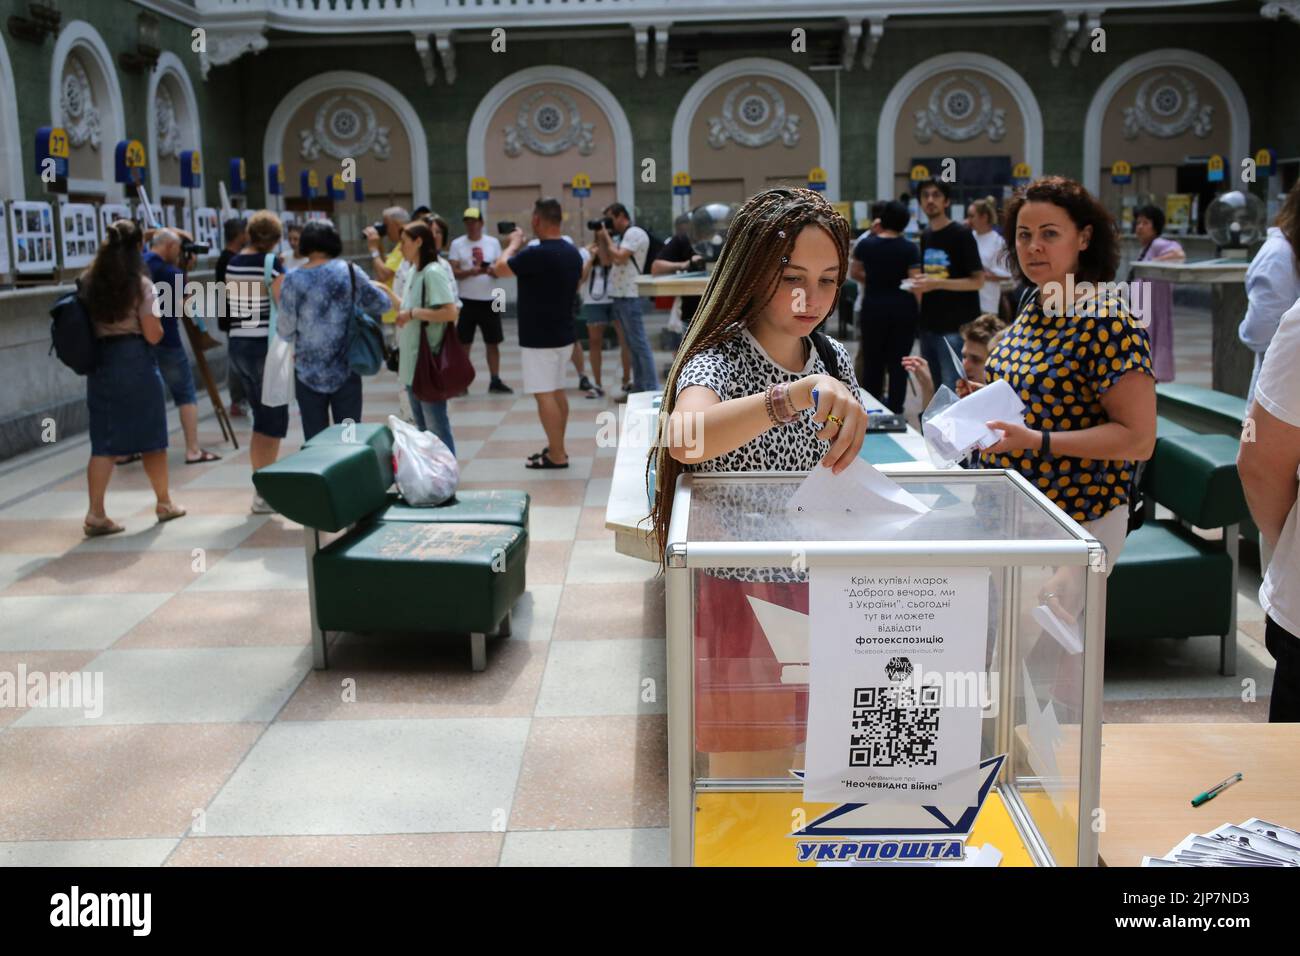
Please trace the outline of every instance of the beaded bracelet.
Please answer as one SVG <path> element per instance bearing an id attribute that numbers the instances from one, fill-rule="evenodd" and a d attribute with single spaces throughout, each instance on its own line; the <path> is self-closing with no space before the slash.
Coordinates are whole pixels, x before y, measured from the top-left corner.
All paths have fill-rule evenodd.
<path id="1" fill-rule="evenodd" d="M 765 393 L 765 408 L 772 426 L 781 424 L 775 413 L 773 402 L 772 390 L 770 387 Z"/>
<path id="2" fill-rule="evenodd" d="M 797 413 L 789 397 L 789 388 L 788 383 L 777 383 L 770 387 L 767 393 L 767 399 L 769 414 L 775 424 L 789 424 L 795 420 Z"/>

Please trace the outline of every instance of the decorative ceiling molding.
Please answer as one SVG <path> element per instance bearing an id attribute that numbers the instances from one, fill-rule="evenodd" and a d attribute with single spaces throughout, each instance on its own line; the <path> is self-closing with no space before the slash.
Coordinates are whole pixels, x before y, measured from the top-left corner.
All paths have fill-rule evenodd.
<path id="1" fill-rule="evenodd" d="M 557 155 L 575 147 L 580 155 L 587 156 L 594 154 L 594 124 L 583 121 L 576 100 L 566 92 L 556 87 L 543 87 L 528 95 L 520 105 L 515 123 L 505 129 L 504 152 L 513 158 L 520 155 L 525 147 L 535 153 L 545 156 Z"/>
<path id="2" fill-rule="evenodd" d="M 1270 2 L 1263 5 L 1260 12 L 1263 17 L 1273 20 L 1279 20 L 1283 15 L 1289 18 L 1294 22 L 1300 25 L 1300 0 L 1280 0 L 1280 2 Z"/>
<path id="3" fill-rule="evenodd" d="M 665 74 L 668 54 L 670 25 L 667 21 L 654 24 L 655 36 L 654 42 L 655 46 L 655 74 L 661 77 Z"/>
<path id="4" fill-rule="evenodd" d="M 1089 47 L 1094 31 L 1100 28 L 1101 17 L 1104 9 L 1087 10 L 1082 16 L 1082 21 L 1070 49 L 1070 63 L 1078 67 L 1084 50 Z"/>
<path id="5" fill-rule="evenodd" d="M 415 34 L 415 47 L 423 69 L 426 85 L 431 86 L 435 85 L 436 79 L 432 47 L 427 34 Z"/>
<path id="6" fill-rule="evenodd" d="M 455 84 L 457 75 L 454 47 L 452 41 L 452 32 L 448 30 L 435 31 L 435 44 L 443 69 L 444 74 L 449 85 Z"/>
<path id="7" fill-rule="evenodd" d="M 1079 18 L 1077 14 L 1058 13 L 1053 16 L 1049 47 L 1049 61 L 1054 68 L 1059 66 L 1063 52 L 1070 47 L 1071 42 L 1079 31 Z"/>
<path id="8" fill-rule="evenodd" d="M 852 70 L 863 29 L 861 23 L 850 21 L 845 26 L 841 42 L 841 60 L 842 68 L 847 71 Z"/>
<path id="9" fill-rule="evenodd" d="M 1207 138 L 1213 131 L 1213 106 L 1202 104 L 1195 83 L 1186 74 L 1170 70 L 1154 73 L 1141 83 L 1135 95 L 1134 104 L 1123 109 L 1124 124 L 1122 133 L 1127 140 L 1136 139 L 1142 131 L 1159 138 L 1175 138 L 1190 130 L 1199 138 Z"/>
<path id="10" fill-rule="evenodd" d="M 865 70 L 871 69 L 878 46 L 883 36 L 886 16 L 869 18 L 869 28 L 863 51 L 862 61 Z"/>
<path id="11" fill-rule="evenodd" d="M 261 31 L 238 30 L 216 32 L 209 29 L 207 35 L 207 51 L 200 53 L 200 66 L 202 77 L 206 80 L 212 66 L 226 65 L 233 62 L 248 52 L 256 54 L 267 48 L 268 40 Z"/>
<path id="12" fill-rule="evenodd" d="M 371 152 L 378 161 L 390 159 L 389 127 L 379 125 L 373 107 L 362 98 L 351 93 L 342 93 L 329 98 L 316 110 L 312 130 L 299 130 L 299 157 L 309 161 L 317 160 L 323 152 L 334 159 L 355 158 Z"/>
<path id="13" fill-rule="evenodd" d="M 635 65 L 637 77 L 642 79 L 646 76 L 648 59 L 649 41 L 649 25 L 634 25 L 635 51 Z"/>
<path id="14" fill-rule="evenodd" d="M 762 80 L 745 80 L 732 87 L 725 97 L 720 117 L 710 117 L 708 142 L 711 147 L 721 150 L 729 140 L 750 148 L 759 148 L 779 139 L 787 147 L 796 147 L 800 138 L 798 114 L 787 114 L 784 98 L 772 84 Z"/>
<path id="15" fill-rule="evenodd" d="M 1006 111 L 1002 108 L 994 108 L 989 86 L 975 74 L 962 73 L 945 77 L 935 85 L 930 95 L 927 108 L 915 112 L 914 136 L 918 142 L 929 143 L 936 133 L 944 139 L 953 142 L 965 142 L 986 134 L 991 142 L 1000 142 L 1006 135 Z"/>

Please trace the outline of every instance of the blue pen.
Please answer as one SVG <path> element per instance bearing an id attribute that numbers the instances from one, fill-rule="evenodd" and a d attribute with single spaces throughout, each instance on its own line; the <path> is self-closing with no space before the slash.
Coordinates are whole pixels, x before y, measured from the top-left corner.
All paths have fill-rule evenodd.
<path id="1" fill-rule="evenodd" d="M 811 394 L 811 397 L 813 402 L 813 406 L 811 410 L 815 413 L 819 398 L 819 391 L 817 387 L 813 387 Z M 868 416 L 872 414 L 886 414 L 886 409 L 866 409 Z"/>

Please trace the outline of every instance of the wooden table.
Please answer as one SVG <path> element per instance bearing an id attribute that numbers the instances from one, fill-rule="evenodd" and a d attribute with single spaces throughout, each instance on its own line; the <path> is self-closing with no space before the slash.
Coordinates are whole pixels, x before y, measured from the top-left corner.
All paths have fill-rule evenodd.
<path id="1" fill-rule="evenodd" d="M 643 296 L 659 297 L 664 296 L 674 297 L 679 296 L 702 296 L 707 286 L 710 276 L 703 271 L 665 275 L 642 275 L 637 277 L 636 281 L 638 293 Z"/>
<path id="2" fill-rule="evenodd" d="M 1205 833 L 1226 822 L 1237 823 L 1255 817 L 1300 830 L 1300 724 L 1193 724 L 1153 723 L 1103 725 L 1101 805 L 1105 813 L 1105 828 L 1100 835 L 1100 854 L 1107 866 L 1139 866 L 1143 856 L 1162 856 L 1190 833 Z M 1245 779 L 1197 809 L 1190 806 L 1191 798 L 1240 770 Z"/>

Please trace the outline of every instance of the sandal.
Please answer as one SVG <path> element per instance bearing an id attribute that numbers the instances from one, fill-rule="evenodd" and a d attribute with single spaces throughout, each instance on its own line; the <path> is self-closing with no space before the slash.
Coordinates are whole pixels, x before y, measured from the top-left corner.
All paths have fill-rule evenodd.
<path id="1" fill-rule="evenodd" d="M 190 465 L 212 462 L 221 460 L 221 456 L 215 454 L 207 450 L 201 449 L 200 457 L 193 459 L 186 458 L 183 464 Z"/>
<path id="2" fill-rule="evenodd" d="M 527 461 L 532 462 L 539 461 L 549 453 L 549 445 L 540 452 L 529 455 Z"/>
<path id="3" fill-rule="evenodd" d="M 557 464 L 550 459 L 548 454 L 544 452 L 539 458 L 532 459 L 527 463 L 525 467 L 531 469 L 566 469 L 570 466 L 567 461 L 562 464 Z"/>
<path id="4" fill-rule="evenodd" d="M 165 506 L 156 506 L 155 512 L 158 522 L 162 523 L 173 520 L 186 515 L 186 509 L 172 503 Z"/>
<path id="5" fill-rule="evenodd" d="M 591 385 L 593 386 L 586 391 L 586 398 L 591 399 L 598 399 L 604 397 L 605 394 L 604 389 L 597 385 Z"/>
<path id="6" fill-rule="evenodd" d="M 83 531 L 86 537 L 93 537 L 110 535 L 120 533 L 126 530 L 123 526 L 107 518 L 104 523 L 93 523 L 89 521 L 83 521 Z"/>
<path id="7" fill-rule="evenodd" d="M 115 465 L 125 465 L 137 462 L 142 460 L 142 453 L 134 453 L 119 459 L 121 460 L 115 459 Z"/>

